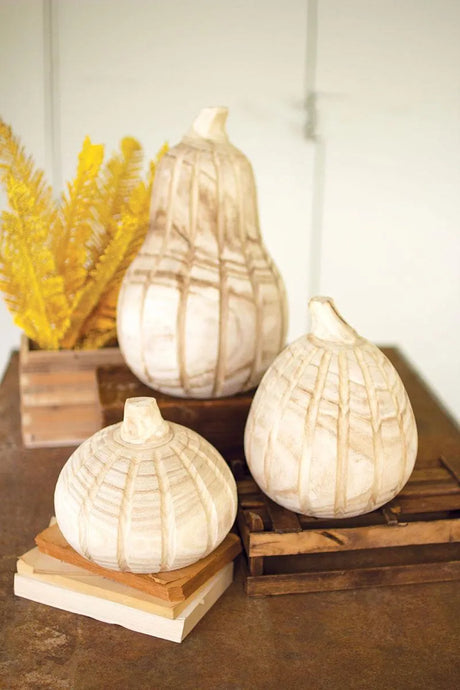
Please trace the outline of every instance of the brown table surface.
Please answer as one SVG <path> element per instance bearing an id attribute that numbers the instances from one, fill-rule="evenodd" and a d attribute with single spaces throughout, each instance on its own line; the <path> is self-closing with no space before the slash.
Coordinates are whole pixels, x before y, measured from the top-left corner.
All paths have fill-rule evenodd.
<path id="1" fill-rule="evenodd" d="M 268 688 L 321 690 L 330 688 L 448 690 L 460 687 L 460 582 L 452 582 L 252 599 L 244 595 L 241 568 L 237 563 L 235 582 L 181 645 L 143 635 L 13 596 L 13 577 L 17 557 L 33 546 L 33 536 L 47 525 L 53 511 L 53 490 L 59 471 L 72 449 L 24 450 L 20 440 L 18 402 L 18 355 L 13 355 L 0 390 L 0 588 L 1 592 L 0 687 L 8 690 L 17 688 L 134 689 L 233 689 Z M 422 383 L 401 359 L 404 375 L 427 453 L 431 445 L 446 452 L 460 452 L 459 431 L 432 398 L 429 403 Z"/>

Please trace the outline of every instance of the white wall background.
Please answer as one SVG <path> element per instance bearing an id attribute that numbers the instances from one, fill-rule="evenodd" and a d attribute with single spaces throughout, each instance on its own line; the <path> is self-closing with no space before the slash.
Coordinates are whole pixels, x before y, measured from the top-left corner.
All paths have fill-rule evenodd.
<path id="1" fill-rule="evenodd" d="M 313 293 L 331 294 L 346 318 L 365 336 L 376 342 L 397 344 L 406 353 L 454 414 L 460 417 L 460 241 L 460 2 L 456 0 L 288 0 L 91 0 L 0 0 L 0 115 L 13 126 L 57 190 L 74 172 L 77 153 L 86 133 L 112 150 L 124 135 L 133 134 L 151 157 L 165 140 L 176 143 L 202 105 L 223 104 L 230 106 L 229 132 L 233 141 L 251 158 L 258 183 L 261 221 L 265 240 L 287 283 L 291 316 L 290 340 L 307 329 L 306 302 Z M 19 336 L 2 304 L 0 311 L 0 369 Z"/>

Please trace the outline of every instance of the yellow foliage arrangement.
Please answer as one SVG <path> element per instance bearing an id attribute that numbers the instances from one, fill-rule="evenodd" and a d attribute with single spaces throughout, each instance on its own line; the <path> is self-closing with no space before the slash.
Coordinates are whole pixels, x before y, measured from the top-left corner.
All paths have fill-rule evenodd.
<path id="1" fill-rule="evenodd" d="M 79 156 L 76 176 L 56 203 L 41 170 L 37 170 L 9 126 L 0 119 L 0 180 L 6 188 L 10 209 L 1 213 L 0 242 L 0 287 L 16 324 L 43 349 L 87 349 L 101 347 L 115 338 L 116 332 L 115 316 L 118 293 L 123 275 L 140 248 L 147 232 L 150 200 L 156 166 L 167 147 L 161 149 L 155 161 L 150 162 L 146 179 L 142 178 L 143 151 L 135 139 L 129 137 L 122 139 L 120 152 L 115 154 L 103 165 L 104 146 L 93 144 L 86 138 Z"/>

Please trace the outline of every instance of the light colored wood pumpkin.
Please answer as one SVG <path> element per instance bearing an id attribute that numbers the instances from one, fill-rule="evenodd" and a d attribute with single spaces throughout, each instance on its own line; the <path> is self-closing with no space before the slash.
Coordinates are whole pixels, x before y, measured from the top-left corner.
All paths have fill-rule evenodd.
<path id="1" fill-rule="evenodd" d="M 126 401 L 124 422 L 104 428 L 84 442 L 71 456 L 61 471 L 55 490 L 56 519 L 63 536 L 79 554 L 106 568 L 137 573 L 165 571 L 184 567 L 206 556 L 219 545 L 232 527 L 237 509 L 236 486 L 230 470 L 221 455 L 204 439 L 195 432 L 180 425 L 164 421 L 154 398 L 131 398 Z"/>
<path id="2" fill-rule="evenodd" d="M 119 296 L 117 319 L 119 344 L 128 365 L 143 382 L 159 391 L 182 397 L 221 397 L 248 390 L 256 386 L 267 368 L 284 345 L 287 325 L 287 307 L 283 282 L 265 248 L 260 234 L 255 184 L 251 165 L 245 156 L 229 142 L 225 129 L 227 110 L 223 108 L 206 108 L 200 114 L 183 140 L 163 157 L 156 172 L 152 200 L 150 229 L 143 246 L 125 276 Z"/>
<path id="3" fill-rule="evenodd" d="M 391 500 L 402 488 L 412 472 L 417 453 L 417 434 L 414 416 L 406 391 L 394 367 L 378 348 L 360 336 L 341 318 L 330 298 L 316 297 L 310 301 L 312 332 L 288 346 L 276 359 L 264 377 L 257 391 L 249 414 L 245 432 L 245 452 L 252 475 L 262 490 L 276 502 L 293 511 L 316 517 L 348 517 L 369 512 Z"/>

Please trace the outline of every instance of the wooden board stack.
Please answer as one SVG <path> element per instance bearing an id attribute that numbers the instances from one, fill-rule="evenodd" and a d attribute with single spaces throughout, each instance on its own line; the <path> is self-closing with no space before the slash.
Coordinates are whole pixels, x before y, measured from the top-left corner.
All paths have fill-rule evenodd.
<path id="1" fill-rule="evenodd" d="M 191 566 L 170 572 L 141 575 L 108 570 L 88 561 L 75 552 L 64 539 L 56 523 L 36 536 L 37 547 L 26 553 L 18 560 L 14 586 L 16 595 L 69 611 L 85 615 L 105 622 L 118 624 L 135 631 L 180 643 L 224 592 L 233 580 L 233 560 L 241 550 L 240 539 L 232 532 L 212 554 Z"/>

